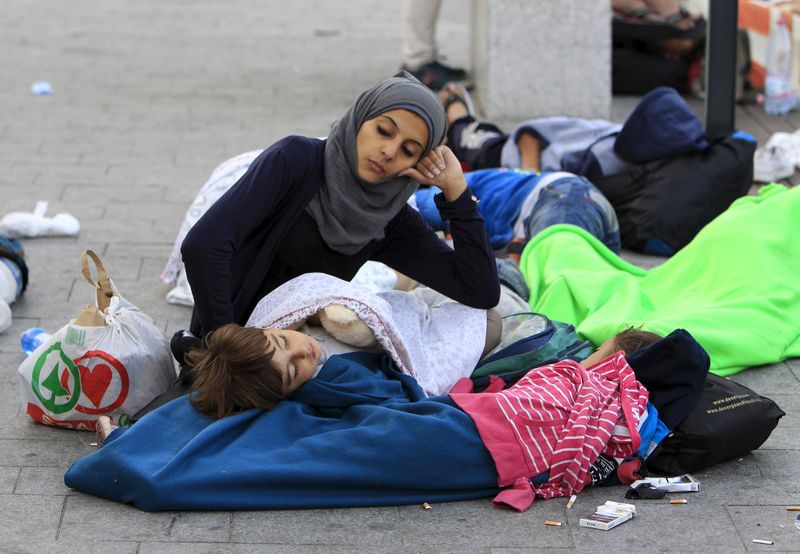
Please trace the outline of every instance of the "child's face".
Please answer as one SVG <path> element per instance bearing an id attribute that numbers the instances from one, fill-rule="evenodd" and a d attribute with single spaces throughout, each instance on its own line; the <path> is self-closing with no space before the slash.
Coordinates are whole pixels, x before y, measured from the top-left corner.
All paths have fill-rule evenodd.
<path id="1" fill-rule="evenodd" d="M 285 395 L 288 396 L 313 377 L 317 365 L 322 355 L 322 350 L 318 340 L 297 331 L 266 328 L 263 332 L 270 346 L 274 351 L 272 358 L 273 365 L 282 375 Z"/>
<path id="2" fill-rule="evenodd" d="M 419 160 L 428 140 L 428 129 L 422 118 L 410 111 L 402 109 L 388 111 L 363 123 L 356 136 L 356 146 L 359 178 L 366 182 L 376 184 L 395 176 L 404 170 L 413 167 Z"/>

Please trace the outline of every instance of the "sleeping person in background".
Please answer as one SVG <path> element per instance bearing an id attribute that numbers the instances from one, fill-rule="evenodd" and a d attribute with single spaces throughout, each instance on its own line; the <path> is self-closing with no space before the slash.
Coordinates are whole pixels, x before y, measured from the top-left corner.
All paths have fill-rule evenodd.
<path id="1" fill-rule="evenodd" d="M 546 164 L 542 172 L 541 153 L 543 148 L 538 131 L 522 124 L 511 136 L 501 132 L 494 124 L 476 120 L 472 100 L 464 85 L 449 82 L 438 95 L 445 111 L 448 123 L 447 140 L 449 146 L 462 165 L 470 170 L 465 176 L 468 185 L 480 202 L 478 209 L 485 220 L 491 246 L 496 250 L 508 246 L 511 253 L 517 253 L 535 235 L 550 226 L 562 223 L 573 224 L 586 230 L 618 254 L 621 247 L 619 224 L 613 207 L 600 190 L 585 177 L 566 171 L 559 171 L 560 166 Z M 422 187 L 415 193 L 412 202 L 431 226 L 437 230 L 448 231 L 448 225 L 439 214 L 433 199 L 435 190 Z M 514 150 L 518 163 L 511 166 L 502 163 L 501 154 L 502 150 Z M 553 145 L 543 144 L 553 151 Z"/>
<path id="2" fill-rule="evenodd" d="M 555 224 L 571 224 L 585 229 L 613 251 L 619 254 L 621 247 L 619 222 L 613 207 L 601 192 L 584 177 L 561 171 L 539 173 L 520 169 L 495 168 L 465 173 L 465 178 L 471 190 L 480 201 L 478 209 L 485 221 L 490 243 L 494 250 L 509 246 L 509 252 L 513 251 L 512 245 L 517 246 L 517 251 L 541 231 Z M 449 231 L 449 224 L 439 216 L 434 199 L 436 191 L 431 188 L 420 188 L 415 194 L 411 203 L 435 230 Z"/>

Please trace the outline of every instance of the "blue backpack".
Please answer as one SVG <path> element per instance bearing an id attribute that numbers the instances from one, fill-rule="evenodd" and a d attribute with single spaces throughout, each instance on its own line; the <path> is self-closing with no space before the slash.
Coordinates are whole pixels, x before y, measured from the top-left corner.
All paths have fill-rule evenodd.
<path id="1" fill-rule="evenodd" d="M 542 314 L 527 312 L 503 317 L 504 339 L 488 356 L 481 360 L 471 375 L 474 390 L 479 391 L 488 386 L 491 374 L 500 377 L 505 381 L 507 386 L 516 382 L 531 369 L 566 359 L 581 361 L 589 356 L 595 349 L 590 342 L 580 339 L 572 325 L 551 320 Z"/>

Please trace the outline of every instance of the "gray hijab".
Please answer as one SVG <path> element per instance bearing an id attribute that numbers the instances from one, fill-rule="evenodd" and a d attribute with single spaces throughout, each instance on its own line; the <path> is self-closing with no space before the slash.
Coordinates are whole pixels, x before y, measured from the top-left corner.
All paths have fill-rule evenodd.
<path id="1" fill-rule="evenodd" d="M 315 221 L 323 239 L 332 250 L 349 255 L 358 252 L 370 241 L 383 238 L 386 225 L 400 210 L 417 188 L 419 184 L 407 177 L 395 177 L 377 184 L 366 183 L 359 178 L 357 168 L 356 135 L 364 122 L 390 110 L 405 109 L 413 112 L 422 118 L 427 125 L 429 140 L 422 155 L 426 155 L 443 140 L 446 130 L 446 121 L 444 109 L 435 94 L 407 72 L 402 71 L 362 93 L 341 119 L 334 123 L 325 145 L 324 158 L 325 183 L 306 208 Z"/>

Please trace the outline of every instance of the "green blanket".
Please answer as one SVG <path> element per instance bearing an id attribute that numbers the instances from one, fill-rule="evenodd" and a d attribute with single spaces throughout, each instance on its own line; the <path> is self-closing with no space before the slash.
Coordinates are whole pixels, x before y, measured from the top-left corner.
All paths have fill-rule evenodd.
<path id="1" fill-rule="evenodd" d="M 528 243 L 521 258 L 520 266 L 530 288 L 532 309 L 553 319 L 573 324 L 581 335 L 598 345 L 630 324 L 663 335 L 677 328 L 686 328 L 708 352 L 711 358 L 711 371 L 719 375 L 729 375 L 751 366 L 772 363 L 800 355 L 800 186 L 789 190 L 779 184 L 762 187 L 759 196 L 743 197 L 703 229 L 694 240 L 661 266 L 648 271 L 627 263 L 582 229 L 569 225 L 557 225 L 544 230 Z"/>

